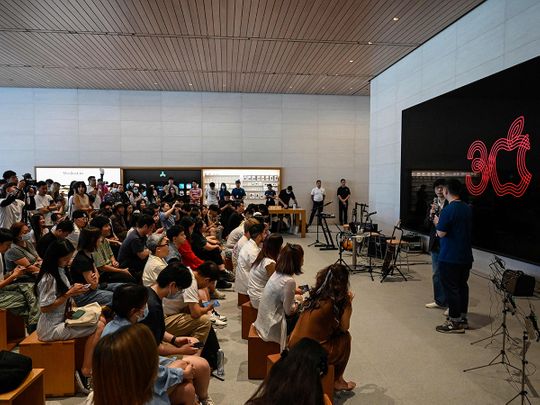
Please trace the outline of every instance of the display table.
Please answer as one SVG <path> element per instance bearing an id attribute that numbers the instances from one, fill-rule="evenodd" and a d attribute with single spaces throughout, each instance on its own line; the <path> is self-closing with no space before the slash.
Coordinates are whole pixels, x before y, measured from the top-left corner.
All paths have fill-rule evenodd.
<path id="1" fill-rule="evenodd" d="M 284 208 L 277 206 L 268 206 L 269 214 L 272 215 L 282 215 L 282 214 L 295 216 L 299 216 L 301 234 L 301 238 L 305 238 L 306 228 L 306 210 L 302 208 Z"/>

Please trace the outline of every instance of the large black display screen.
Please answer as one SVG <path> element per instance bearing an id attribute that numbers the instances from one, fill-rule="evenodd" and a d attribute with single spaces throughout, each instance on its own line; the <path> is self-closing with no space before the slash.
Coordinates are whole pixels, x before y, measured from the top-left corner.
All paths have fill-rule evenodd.
<path id="1" fill-rule="evenodd" d="M 473 207 L 473 247 L 540 265 L 540 57 L 533 59 L 405 110 L 402 114 L 401 184 L 401 218 L 405 228 L 425 233 L 427 229 L 424 221 L 427 209 L 434 197 L 433 182 L 440 177 L 457 177 L 464 183 L 464 197 Z"/>

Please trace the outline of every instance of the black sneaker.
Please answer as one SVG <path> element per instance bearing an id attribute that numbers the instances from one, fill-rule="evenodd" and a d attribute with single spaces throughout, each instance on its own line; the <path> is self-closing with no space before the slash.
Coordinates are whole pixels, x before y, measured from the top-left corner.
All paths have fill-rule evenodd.
<path id="1" fill-rule="evenodd" d="M 436 331 L 440 332 L 441 333 L 458 333 L 460 334 L 465 333 L 465 330 L 462 323 L 456 322 L 449 320 L 448 320 L 442 325 L 440 325 L 436 327 Z"/>
<path id="2" fill-rule="evenodd" d="M 460 323 L 460 325 L 464 328 L 462 329 L 468 330 L 469 328 L 469 326 L 467 318 L 462 318 L 459 323 Z"/>
<path id="3" fill-rule="evenodd" d="M 223 276 L 222 278 L 226 281 L 230 282 L 234 282 L 235 280 L 235 275 L 230 271 L 226 270 L 223 272 Z"/>
<path id="4" fill-rule="evenodd" d="M 78 391 L 83 394 L 88 395 L 92 389 L 92 386 L 91 377 L 88 377 L 84 376 L 81 370 L 77 370 L 75 373 L 75 378 L 77 385 Z"/>
<path id="5" fill-rule="evenodd" d="M 232 287 L 232 284 L 223 279 L 216 281 L 216 288 L 221 289 L 228 289 Z"/>

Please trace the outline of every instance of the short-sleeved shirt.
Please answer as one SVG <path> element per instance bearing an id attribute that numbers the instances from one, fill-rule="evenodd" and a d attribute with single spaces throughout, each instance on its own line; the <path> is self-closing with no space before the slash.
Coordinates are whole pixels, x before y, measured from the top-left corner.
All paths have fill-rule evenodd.
<path id="1" fill-rule="evenodd" d="M 163 305 L 165 316 L 167 316 L 180 313 L 188 304 L 193 303 L 199 303 L 198 285 L 194 274 L 190 268 L 190 273 L 192 277 L 192 281 L 191 285 L 175 298 L 171 299 L 163 298 Z"/>
<path id="2" fill-rule="evenodd" d="M 440 250 L 438 260 L 444 262 L 458 264 L 471 264 L 473 260 L 471 240 L 472 226 L 472 209 L 465 203 L 458 200 L 454 200 L 444 208 L 441 212 L 437 228 L 438 231 L 446 232 L 446 235 L 440 239 Z"/>
<path id="3" fill-rule="evenodd" d="M 164 259 L 168 262 L 166 263 L 172 263 L 170 262 L 177 261 L 182 262 L 182 258 L 180 253 L 175 244 L 171 242 L 169 242 L 169 255 Z"/>
<path id="4" fill-rule="evenodd" d="M 133 231 L 128 233 L 120 248 L 118 256 L 118 260 L 122 268 L 128 268 L 132 271 L 142 273 L 147 259 L 140 259 L 137 254 L 144 251 L 147 238 L 140 235 L 135 228 Z"/>
<path id="5" fill-rule="evenodd" d="M 200 205 L 200 201 L 202 194 L 202 189 L 198 188 L 196 189 L 191 189 L 190 192 L 190 200 L 191 204 Z"/>
<path id="6" fill-rule="evenodd" d="M 37 243 L 36 249 L 39 256 L 43 258 L 47 250 L 51 243 L 59 239 L 55 236 L 54 232 L 49 232 L 40 238 Z"/>
<path id="7" fill-rule="evenodd" d="M 154 255 L 150 254 L 146 263 L 144 267 L 143 273 L 142 280 L 144 286 L 150 286 L 156 282 L 158 276 L 161 272 L 167 265 L 167 263 L 164 259 Z"/>
<path id="8" fill-rule="evenodd" d="M 311 194 L 313 197 L 313 201 L 318 202 L 320 202 L 324 200 L 325 189 L 321 187 L 321 188 L 316 187 L 312 189 Z"/>
<path id="9" fill-rule="evenodd" d="M 24 202 L 18 199 L 16 199 L 8 205 L 4 207 L 0 206 L 0 227 L 9 229 L 13 223 L 21 221 L 22 217 L 23 208 L 26 204 Z M 13 198 L 9 196 L 6 198 L 0 199 L 1 204 L 4 200 Z"/>
<path id="10" fill-rule="evenodd" d="M 287 193 L 287 191 L 288 190 L 284 189 L 280 191 L 279 195 L 279 199 L 288 207 L 290 204 L 290 200 L 292 199 L 296 201 L 296 198 L 294 192 Z"/>
<path id="11" fill-rule="evenodd" d="M 219 191 L 215 188 L 213 189 L 209 187 L 206 190 L 206 201 L 209 206 L 212 205 L 218 205 L 219 201 Z"/>
<path id="12" fill-rule="evenodd" d="M 275 202 L 274 197 L 276 196 L 276 192 L 273 190 L 266 190 L 265 192 L 266 204 L 267 206 L 271 206 L 275 205 Z"/>
<path id="13" fill-rule="evenodd" d="M 340 186 L 337 190 L 337 195 L 344 199 L 351 194 L 350 189 L 346 186 Z"/>
<path id="14" fill-rule="evenodd" d="M 257 245 L 253 239 L 249 239 L 244 245 L 241 249 L 238 256 L 237 263 L 235 283 L 235 291 L 242 294 L 248 294 L 249 273 L 251 269 L 253 263 L 256 259 L 260 251 L 260 249 Z"/>
<path id="15" fill-rule="evenodd" d="M 159 214 L 159 218 L 161 223 L 163 227 L 166 230 L 170 229 L 171 227 L 175 225 L 175 219 L 174 214 L 169 215 L 169 217 L 166 216 L 164 212 L 160 212 Z"/>
<path id="16" fill-rule="evenodd" d="M 46 194 L 43 196 L 36 194 L 34 198 L 36 205 L 36 209 L 37 211 L 41 209 L 41 208 L 48 207 L 55 202 L 54 201 L 54 200 L 50 195 Z M 52 213 L 53 212 L 48 212 L 44 214 L 45 224 L 48 226 L 52 226 L 53 224 L 51 217 Z"/>
<path id="17" fill-rule="evenodd" d="M 83 273 L 90 272 L 94 270 L 94 261 L 92 258 L 82 251 L 78 251 L 74 258 L 70 268 L 70 272 L 73 283 L 87 284 L 87 282 L 83 274 Z"/>
<path id="18" fill-rule="evenodd" d="M 259 302 L 262 295 L 265 287 L 270 277 L 267 272 L 266 267 L 270 264 L 275 262 L 272 258 L 265 257 L 256 265 L 252 266 L 249 276 L 248 287 L 248 294 L 253 307 L 258 309 Z"/>
<path id="19" fill-rule="evenodd" d="M 38 257 L 38 253 L 37 252 L 31 243 L 27 242 L 25 247 L 20 246 L 15 244 L 12 244 L 11 248 L 4 254 L 6 271 L 9 272 L 13 270 L 17 265 L 15 262 L 19 260 L 24 258 L 28 259 L 29 263 L 33 264 L 37 261 Z"/>
<path id="20" fill-rule="evenodd" d="M 104 238 L 97 245 L 96 251 L 92 253 L 92 257 L 94 261 L 95 267 L 99 268 L 106 265 L 112 265 L 111 257 L 113 256 L 112 249 L 108 240 Z"/>
<path id="21" fill-rule="evenodd" d="M 241 187 L 238 188 L 236 187 L 232 189 L 231 194 L 232 198 L 235 200 L 243 200 L 246 196 L 245 190 Z"/>
<path id="22" fill-rule="evenodd" d="M 157 345 L 160 345 L 163 340 L 164 334 L 166 330 L 164 318 L 163 306 L 160 298 L 155 291 L 151 288 L 147 286 L 148 295 L 148 299 L 147 303 L 148 307 L 148 314 L 141 322 L 149 327 L 153 334 L 155 338 Z"/>

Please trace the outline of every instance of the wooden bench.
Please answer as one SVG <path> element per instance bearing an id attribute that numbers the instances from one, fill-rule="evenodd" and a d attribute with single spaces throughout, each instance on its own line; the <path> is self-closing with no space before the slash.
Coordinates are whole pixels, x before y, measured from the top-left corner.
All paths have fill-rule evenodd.
<path id="1" fill-rule="evenodd" d="M 250 301 L 249 301 L 241 305 L 242 325 L 241 331 L 241 335 L 242 339 L 246 340 L 248 339 L 249 331 L 251 324 L 255 322 L 256 318 L 257 318 L 258 310 L 252 306 Z"/>
<path id="2" fill-rule="evenodd" d="M 331 403 L 333 403 L 334 385 L 334 365 L 328 365 L 328 370 L 326 374 L 322 377 L 321 382 L 322 383 L 323 393 L 327 395 Z M 267 373 L 269 373 L 273 365 L 280 359 L 281 355 L 279 354 L 272 354 L 267 356 Z"/>
<path id="3" fill-rule="evenodd" d="M 237 298 L 238 296 L 237 306 L 240 306 L 244 304 L 245 303 L 250 301 L 249 295 L 240 293 L 237 293 Z"/>
<path id="4" fill-rule="evenodd" d="M 19 342 L 25 338 L 26 334 L 25 323 L 23 318 L 13 314 L 8 310 L 0 309 L 0 350 L 12 350 Z"/>
<path id="5" fill-rule="evenodd" d="M 40 368 L 34 368 L 20 386 L 14 390 L 0 395 L 0 405 L 45 405 L 44 384 L 44 369 Z"/>
<path id="6" fill-rule="evenodd" d="M 280 354 L 280 344 L 273 342 L 265 342 L 258 334 L 253 324 L 251 325 L 248 337 L 248 379 L 265 379 L 267 368 L 267 356 L 271 354 Z"/>
<path id="7" fill-rule="evenodd" d="M 19 349 L 20 353 L 31 358 L 33 366 L 45 369 L 44 378 L 44 391 L 46 396 L 70 396 L 74 395 L 76 391 L 75 382 L 75 371 L 81 367 L 84 357 L 84 346 L 86 342 L 86 338 L 46 342 L 39 341 L 36 331 L 21 341 Z"/>

